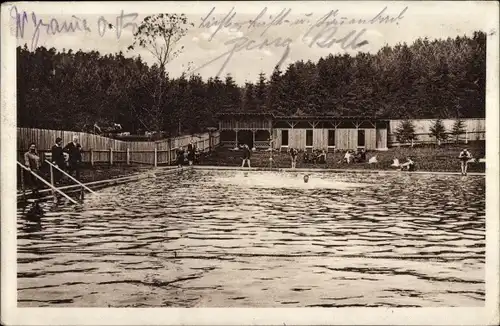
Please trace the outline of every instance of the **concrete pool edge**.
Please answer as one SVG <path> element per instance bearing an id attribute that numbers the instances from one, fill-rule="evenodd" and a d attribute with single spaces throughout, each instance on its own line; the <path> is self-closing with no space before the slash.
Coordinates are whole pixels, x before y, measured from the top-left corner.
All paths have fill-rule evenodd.
<path id="1" fill-rule="evenodd" d="M 417 171 L 409 172 L 397 170 L 386 170 L 364 169 L 329 169 L 307 168 L 298 168 L 294 169 L 288 168 L 262 168 L 260 167 L 252 168 L 236 166 L 207 166 L 199 165 L 191 167 L 197 170 L 214 170 L 255 171 L 292 172 L 307 172 L 311 173 L 318 172 L 323 173 L 323 172 L 346 173 L 370 173 L 385 174 L 383 173 L 392 174 L 404 173 L 413 174 L 422 174 L 445 175 L 461 175 L 461 172 L 437 171 Z M 482 172 L 470 172 L 467 176 L 486 176 L 486 173 Z"/>

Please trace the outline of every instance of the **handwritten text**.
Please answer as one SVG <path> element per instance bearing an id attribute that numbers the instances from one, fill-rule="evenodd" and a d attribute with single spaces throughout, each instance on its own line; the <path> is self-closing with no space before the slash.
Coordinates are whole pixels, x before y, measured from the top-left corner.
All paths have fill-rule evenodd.
<path id="1" fill-rule="evenodd" d="M 58 34 L 75 33 L 79 32 L 86 33 L 92 33 L 88 20 L 72 15 L 71 18 L 61 21 L 55 18 L 45 19 L 39 18 L 35 12 L 29 13 L 25 11 L 19 12 L 16 6 L 13 6 L 10 11 L 11 15 L 15 22 L 16 28 L 16 38 L 25 39 L 26 28 L 32 27 L 31 40 L 31 49 L 37 49 L 41 32 L 43 32 L 48 36 L 54 36 Z M 97 30 L 100 37 L 103 37 L 108 29 L 115 29 L 117 39 L 121 38 L 123 30 L 130 28 L 134 34 L 137 29 L 137 25 L 134 21 L 138 17 L 138 13 L 125 14 L 122 9 L 121 14 L 115 17 L 114 24 L 111 23 L 102 16 L 97 20 Z"/>
<path id="2" fill-rule="evenodd" d="M 285 36 L 274 38 L 265 35 L 275 26 L 306 26 L 306 31 L 301 40 L 309 47 L 330 48 L 337 43 L 342 50 L 355 50 L 369 43 L 369 41 L 363 38 L 367 30 L 366 25 L 383 24 L 397 24 L 403 19 L 408 7 L 406 7 L 396 15 L 389 15 L 387 6 L 370 18 L 352 18 L 341 16 L 339 10 L 330 10 L 314 22 L 312 13 L 305 13 L 292 19 L 291 14 L 292 9 L 287 8 L 283 9 L 276 15 L 269 15 L 267 7 L 263 8 L 256 17 L 243 21 L 236 21 L 237 12 L 234 7 L 221 18 L 216 18 L 214 14 L 216 9 L 214 6 L 207 15 L 201 18 L 201 22 L 198 27 L 204 29 L 212 29 L 207 41 L 211 42 L 222 30 L 227 29 L 232 32 L 248 32 L 259 29 L 261 40 L 253 39 L 247 35 L 239 36 L 228 40 L 223 44 L 230 46 L 229 50 L 197 68 L 193 73 L 219 60 L 224 60 L 217 76 L 219 76 L 232 58 L 236 52 L 244 51 L 261 50 L 267 48 L 284 48 L 283 54 L 277 64 L 279 68 L 289 55 L 293 40 Z M 344 26 L 351 26 L 350 29 L 345 30 Z M 352 27 L 359 24 L 360 28 Z"/>

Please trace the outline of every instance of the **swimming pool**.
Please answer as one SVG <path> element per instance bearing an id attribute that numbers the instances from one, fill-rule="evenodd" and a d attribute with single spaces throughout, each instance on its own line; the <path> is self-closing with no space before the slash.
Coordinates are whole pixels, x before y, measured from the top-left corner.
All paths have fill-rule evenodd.
<path id="1" fill-rule="evenodd" d="M 308 185 L 302 181 L 303 173 L 249 171 L 247 177 L 240 171 L 185 170 L 181 173 L 167 174 L 102 190 L 99 197 L 89 195 L 80 209 L 46 205 L 47 213 L 40 223 L 29 222 L 18 212 L 18 306 L 137 307 L 324 307 L 370 306 L 409 307 L 483 306 L 485 296 L 485 178 L 472 176 L 358 173 L 312 173 Z"/>

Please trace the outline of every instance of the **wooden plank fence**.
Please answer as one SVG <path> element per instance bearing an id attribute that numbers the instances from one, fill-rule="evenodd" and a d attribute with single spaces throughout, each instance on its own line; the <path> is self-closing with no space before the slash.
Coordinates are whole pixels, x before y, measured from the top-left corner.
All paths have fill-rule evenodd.
<path id="1" fill-rule="evenodd" d="M 463 119 L 465 132 L 459 136 L 459 142 L 466 143 L 470 141 L 486 140 L 485 128 L 486 124 L 485 119 L 477 119 Z M 415 127 L 416 140 L 414 142 L 415 144 L 430 143 L 434 143 L 436 142 L 435 138 L 431 136 L 430 130 L 431 126 L 435 123 L 436 119 L 412 119 L 413 124 Z M 389 135 L 389 146 L 396 146 L 399 144 L 397 141 L 395 132 L 403 120 L 390 120 Z M 449 139 L 445 142 L 455 142 L 455 137 L 451 133 L 452 128 L 455 121 L 454 119 L 443 119 L 442 121 Z"/>
<path id="2" fill-rule="evenodd" d="M 24 153 L 26 152 L 32 142 L 36 144 L 39 154 L 44 155 L 50 153 L 57 137 L 63 138 L 63 146 L 72 141 L 74 136 L 78 137 L 80 143 L 82 147 L 82 161 L 93 165 L 96 163 L 124 163 L 129 164 L 133 163 L 153 165 L 169 165 L 175 162 L 176 158 L 176 150 L 180 147 L 185 147 L 192 141 L 199 150 L 205 152 L 216 147 L 220 144 L 220 135 L 218 131 L 209 132 L 201 134 L 181 136 L 157 141 L 124 141 L 81 132 L 28 128 L 17 128 L 17 137 L 18 159 L 22 162 Z"/>

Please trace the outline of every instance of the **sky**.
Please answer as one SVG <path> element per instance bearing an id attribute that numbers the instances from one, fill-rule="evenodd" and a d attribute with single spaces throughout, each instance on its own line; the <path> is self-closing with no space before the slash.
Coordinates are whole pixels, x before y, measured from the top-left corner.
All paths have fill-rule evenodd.
<path id="1" fill-rule="evenodd" d="M 453 3 L 425 2 L 287 2 L 175 2 L 51 3 L 16 3 L 8 8 L 11 18 L 11 34 L 17 36 L 18 45 L 27 43 L 29 48 L 39 46 L 88 51 L 96 50 L 103 54 L 123 51 L 126 56 L 141 56 L 147 63 L 155 63 L 154 58 L 144 49 L 126 50 L 133 41 L 133 24 L 139 23 L 148 15 L 160 13 L 184 13 L 193 25 L 176 46 L 184 46 L 183 52 L 166 66 L 171 77 L 178 77 L 190 67 L 192 72 L 198 73 L 205 79 L 218 75 L 223 79 L 229 72 L 238 84 L 242 85 L 247 81 L 256 81 L 260 72 L 270 75 L 277 64 L 281 63 L 282 71 L 289 64 L 299 60 L 316 62 L 320 57 L 345 53 L 354 54 L 359 51 L 374 53 L 386 44 L 391 46 L 401 42 L 411 43 L 418 38 L 425 37 L 432 39 L 470 35 L 475 31 L 480 30 L 490 33 L 496 24 L 488 13 L 491 9 L 475 2 L 457 2 Z M 64 23 L 79 23 L 81 31 L 71 32 L 59 32 L 43 24 L 61 29 Z M 124 28 L 118 28 L 122 11 Z M 105 22 L 112 24 L 113 28 L 104 30 Z M 27 14 L 27 21 L 22 21 L 23 13 Z M 219 23 L 225 18 L 226 25 Z"/>

